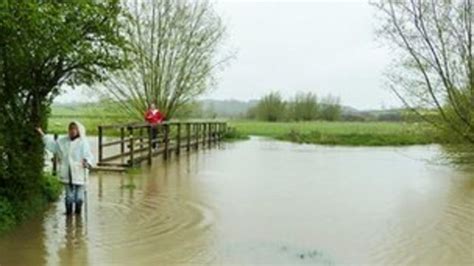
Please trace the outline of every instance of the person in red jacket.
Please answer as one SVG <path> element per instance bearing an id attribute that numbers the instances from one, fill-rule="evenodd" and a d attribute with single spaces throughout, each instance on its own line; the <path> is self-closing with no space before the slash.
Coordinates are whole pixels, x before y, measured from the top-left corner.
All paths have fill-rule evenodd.
<path id="1" fill-rule="evenodd" d="M 158 130 L 157 125 L 161 123 L 162 123 L 165 118 L 164 116 L 155 105 L 155 104 L 152 103 L 149 107 L 145 114 L 145 119 L 151 126 L 152 140 L 155 141 L 157 138 Z M 157 148 L 157 143 L 153 142 L 153 148 Z"/>

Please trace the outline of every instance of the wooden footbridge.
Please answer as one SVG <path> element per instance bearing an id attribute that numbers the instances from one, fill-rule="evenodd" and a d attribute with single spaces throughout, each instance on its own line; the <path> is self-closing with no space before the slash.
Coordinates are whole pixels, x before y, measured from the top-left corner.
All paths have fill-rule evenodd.
<path id="1" fill-rule="evenodd" d="M 145 161 L 151 166 L 154 156 L 162 156 L 165 161 L 173 154 L 179 155 L 182 150 L 190 151 L 202 147 L 210 147 L 214 144 L 222 140 L 227 129 L 227 123 L 214 121 L 212 122 L 165 122 L 156 126 L 156 138 L 153 138 L 153 127 L 145 123 L 139 123 L 112 125 L 103 125 L 98 127 L 98 161 L 96 170 L 117 171 L 122 171 L 127 168 L 135 166 Z"/>

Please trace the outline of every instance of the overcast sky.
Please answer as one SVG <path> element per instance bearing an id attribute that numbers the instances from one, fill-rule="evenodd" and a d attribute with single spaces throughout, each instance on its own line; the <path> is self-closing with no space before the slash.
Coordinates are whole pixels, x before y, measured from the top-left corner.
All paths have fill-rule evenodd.
<path id="1" fill-rule="evenodd" d="M 245 100 L 256 99 L 268 92 L 279 89 L 285 97 L 293 95 L 296 91 L 312 91 L 320 95 L 332 94 L 341 97 L 342 104 L 361 109 L 367 109 L 396 106 L 401 105 L 384 86 L 383 72 L 390 61 L 390 53 L 375 40 L 374 31 L 374 9 L 368 4 L 368 0 L 323 1 L 319 0 L 295 1 L 217 0 L 216 7 L 228 27 L 227 47 L 236 52 L 236 58 L 218 75 L 219 82 L 214 90 L 203 97 L 214 99 L 232 99 Z M 59 98 L 60 102 L 82 98 L 79 92 L 69 92 Z"/>

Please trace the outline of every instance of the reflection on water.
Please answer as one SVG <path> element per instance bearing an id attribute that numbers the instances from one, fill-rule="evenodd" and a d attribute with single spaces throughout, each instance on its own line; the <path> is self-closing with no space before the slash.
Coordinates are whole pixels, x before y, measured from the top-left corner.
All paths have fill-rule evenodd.
<path id="1" fill-rule="evenodd" d="M 424 265 L 474 264 L 474 179 L 471 174 L 443 165 L 428 163 L 440 153 L 438 146 L 422 146 L 403 148 L 358 148 L 300 145 L 261 139 L 222 145 L 218 148 L 183 155 L 166 163 L 158 161 L 150 168 L 136 174 L 99 174 L 91 177 L 87 217 L 68 219 L 62 214 L 64 210 L 62 202 L 54 205 L 40 217 L 32 220 L 0 239 L 0 265 L 104 265 L 109 264 L 132 265 L 151 265 L 177 263 L 188 264 L 311 264 L 322 265 L 345 264 L 381 264 Z"/>

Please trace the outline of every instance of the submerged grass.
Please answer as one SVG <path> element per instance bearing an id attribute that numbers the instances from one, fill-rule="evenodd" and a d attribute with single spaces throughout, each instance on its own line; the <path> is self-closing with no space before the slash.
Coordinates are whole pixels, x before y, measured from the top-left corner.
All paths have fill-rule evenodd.
<path id="1" fill-rule="evenodd" d="M 226 132 L 224 135 L 224 140 L 227 141 L 233 141 L 244 140 L 249 139 L 249 135 L 243 133 L 239 131 L 234 127 L 228 127 Z"/>
<path id="2" fill-rule="evenodd" d="M 231 126 L 236 128 L 236 131 L 240 134 L 246 136 L 250 135 L 261 136 L 301 143 L 309 143 L 331 145 L 370 146 L 395 146 L 437 143 L 440 141 L 428 125 L 421 123 L 387 122 L 328 122 L 324 121 L 306 122 L 278 122 L 274 123 L 270 122 L 248 121 L 231 121 Z"/>

